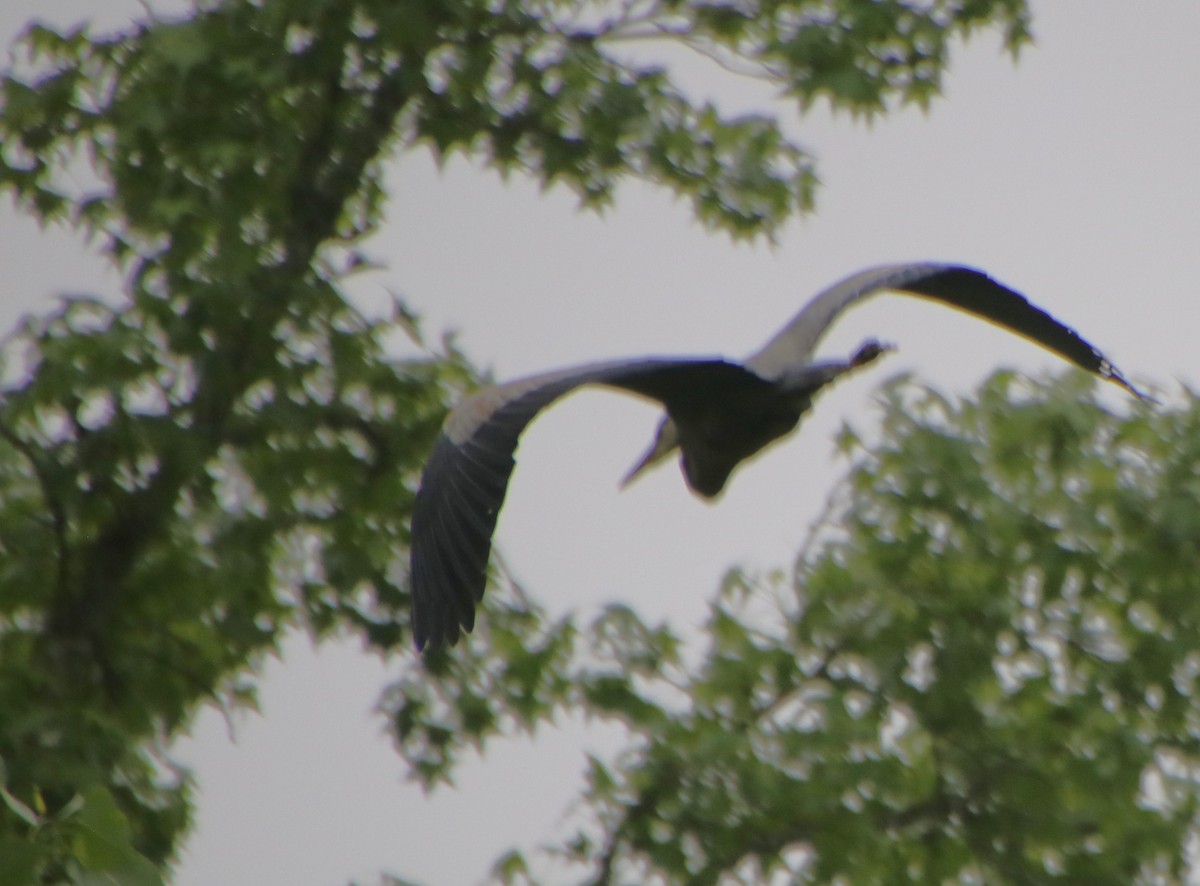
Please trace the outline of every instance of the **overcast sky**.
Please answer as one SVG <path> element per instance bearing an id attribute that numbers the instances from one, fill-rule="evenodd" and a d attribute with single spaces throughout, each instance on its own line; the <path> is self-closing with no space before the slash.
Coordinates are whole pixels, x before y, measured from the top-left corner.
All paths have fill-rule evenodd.
<path id="1" fill-rule="evenodd" d="M 1165 0 L 1136 5 L 1116 0 L 1045 0 L 1033 3 L 1036 42 L 1013 65 L 991 36 L 957 49 L 945 96 L 926 114 L 911 110 L 867 126 L 817 111 L 787 128 L 816 154 L 822 179 L 818 215 L 787 227 L 777 247 L 736 245 L 697 226 L 687 205 L 643 186 L 627 186 L 604 216 L 577 213 L 571 194 L 498 178 L 457 160 L 441 172 L 421 153 L 397 158 L 391 168 L 392 203 L 371 249 L 386 270 L 355 285 L 354 295 L 369 307 L 396 290 L 424 317 L 427 331 L 454 328 L 467 355 L 502 378 L 592 359 L 651 354 L 747 354 L 767 339 L 815 290 L 860 267 L 895 260 L 946 259 L 984 268 L 1082 332 L 1133 378 L 1172 389 L 1176 379 L 1197 383 L 1195 261 L 1200 235 L 1200 53 L 1200 2 Z M 604 392 L 582 392 L 546 414 L 527 435 L 498 532 L 506 561 L 529 591 L 557 612 L 623 600 L 684 630 L 699 622 L 725 568 L 785 568 L 844 464 L 831 460 L 832 435 L 843 420 L 868 429 L 876 417 L 871 390 L 892 374 L 907 370 L 951 393 L 966 393 L 1001 365 L 1035 373 L 1063 368 L 1055 358 L 1018 338 L 912 298 L 885 296 L 850 314 L 829 338 L 822 352 L 843 356 L 869 335 L 896 342 L 900 353 L 826 396 L 799 435 L 740 471 L 719 503 L 710 507 L 689 496 L 674 466 L 662 468 L 622 494 L 615 483 L 648 443 L 656 414 L 642 403 Z M 550 832 L 580 782 L 584 750 L 611 745 L 613 736 L 571 727 L 489 747 L 488 758 L 463 770 L 457 788 L 426 797 L 408 782 L 371 709 L 396 664 L 382 665 L 344 644 L 313 653 L 301 638 L 265 670 L 262 715 L 238 718 L 233 743 L 221 718 L 207 713 L 178 751 L 200 779 L 199 823 L 175 881 L 184 886 L 325 886 L 387 870 L 430 885 L 481 881 L 493 859 L 514 842 L 530 848 Z M 6 283 L 0 319 L 8 329 L 22 312 L 45 310 L 61 291 L 116 291 L 116 282 L 61 236 L 45 233 L 3 207 L 0 254 Z M 96 16 L 111 26 L 141 14 L 138 3 L 10 0 L 0 7 L 0 33 L 11 35 L 35 13 L 60 24 Z M 750 109 L 762 94 L 690 65 L 688 85 L 737 109 Z"/>

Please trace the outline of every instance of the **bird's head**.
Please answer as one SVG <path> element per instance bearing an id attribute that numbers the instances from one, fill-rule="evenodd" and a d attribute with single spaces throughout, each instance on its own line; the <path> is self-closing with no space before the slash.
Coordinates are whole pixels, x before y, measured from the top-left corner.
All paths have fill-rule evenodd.
<path id="1" fill-rule="evenodd" d="M 722 492 L 736 464 L 726 460 L 698 457 L 689 451 L 687 447 L 683 447 L 680 462 L 682 472 L 690 489 L 704 499 L 712 500 Z"/>

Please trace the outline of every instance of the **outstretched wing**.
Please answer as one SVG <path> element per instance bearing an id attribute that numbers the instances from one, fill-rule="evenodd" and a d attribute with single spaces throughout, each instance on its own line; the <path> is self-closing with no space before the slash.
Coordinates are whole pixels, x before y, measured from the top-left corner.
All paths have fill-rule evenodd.
<path id="1" fill-rule="evenodd" d="M 878 292 L 893 290 L 933 299 L 990 321 L 1026 337 L 1086 369 L 1116 383 L 1141 399 L 1153 399 L 1137 390 L 1101 352 L 1075 332 L 1013 290 L 996 281 L 982 271 L 959 265 L 927 262 L 888 265 L 863 270 L 836 283 L 816 295 L 764 347 L 746 360 L 746 366 L 765 379 L 778 379 L 812 364 L 816 346 L 845 309 Z M 679 445 L 678 430 L 670 417 L 661 419 L 653 444 L 622 480 L 622 487 L 629 484 L 644 471 L 666 457 Z"/>
<path id="2" fill-rule="evenodd" d="M 980 317 L 1028 338 L 1087 370 L 1120 385 L 1139 397 L 1143 397 L 1102 353 L 1073 330 L 1030 302 L 1022 295 L 991 278 L 984 272 L 964 266 L 936 263 L 911 263 L 870 268 L 844 279 L 818 294 L 778 333 L 759 351 L 746 361 L 747 366 L 766 378 L 778 378 L 787 368 L 811 362 L 815 348 L 828 329 L 846 309 L 863 299 L 882 291 L 893 290 L 932 299 Z"/>
<path id="3" fill-rule="evenodd" d="M 542 409 L 582 385 L 601 383 L 657 400 L 673 414 L 685 413 L 717 390 L 769 385 L 742 366 L 719 360 L 640 360 L 593 364 L 535 376 L 482 390 L 462 401 L 449 415 L 424 469 L 413 512 L 411 546 L 411 584 L 414 638 L 418 649 L 456 643 L 461 631 L 472 631 L 475 605 L 482 599 L 493 532 L 515 462 L 514 455 L 522 431 Z"/>

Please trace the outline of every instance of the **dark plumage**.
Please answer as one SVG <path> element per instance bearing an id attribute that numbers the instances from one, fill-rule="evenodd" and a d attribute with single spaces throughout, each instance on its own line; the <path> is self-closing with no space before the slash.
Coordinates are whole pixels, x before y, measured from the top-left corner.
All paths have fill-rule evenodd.
<path id="1" fill-rule="evenodd" d="M 447 418 L 424 470 L 413 513 L 411 551 L 414 639 L 419 650 L 457 643 L 460 632 L 473 630 L 475 605 L 482 599 L 493 532 L 508 483 L 520 434 L 540 410 L 583 384 L 604 385 L 659 401 L 667 411 L 653 446 L 629 474 L 625 483 L 679 447 L 686 483 L 702 497 L 717 496 L 738 464 L 795 428 L 819 390 L 845 374 L 878 358 L 888 347 L 869 340 L 848 361 L 813 363 L 812 354 L 823 334 L 848 306 L 881 290 L 895 290 L 937 300 L 993 322 L 1030 339 L 1141 397 L 1100 351 L 1019 294 L 977 270 L 953 265 L 922 263 L 873 268 L 843 280 L 817 295 L 765 347 L 741 364 L 718 359 L 639 359 L 584 365 L 490 387 L 464 399 Z"/>

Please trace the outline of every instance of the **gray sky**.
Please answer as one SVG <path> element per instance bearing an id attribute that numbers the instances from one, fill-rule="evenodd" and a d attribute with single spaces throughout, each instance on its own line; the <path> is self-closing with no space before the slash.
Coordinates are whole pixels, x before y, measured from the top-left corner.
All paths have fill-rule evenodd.
<path id="1" fill-rule="evenodd" d="M 1013 66 L 993 38 L 978 38 L 956 52 L 945 95 L 927 115 L 913 110 L 867 126 L 817 112 L 788 126 L 817 156 L 822 180 L 818 216 L 787 227 L 777 247 L 735 245 L 692 222 L 688 206 L 643 186 L 627 186 L 604 216 L 577 213 L 572 195 L 485 173 L 458 159 L 441 172 L 420 153 L 393 162 L 388 222 L 370 248 L 388 267 L 353 290 L 365 304 L 381 304 L 391 288 L 424 316 L 427 331 L 458 328 L 460 346 L 501 378 L 593 359 L 650 354 L 745 354 L 760 345 L 817 289 L 853 270 L 890 260 L 955 260 L 984 268 L 1079 330 L 1135 379 L 1165 386 L 1197 379 L 1197 308 L 1192 273 L 1200 231 L 1200 107 L 1199 4 L 1186 0 L 1133 4 L 1116 0 L 1034 2 L 1036 44 Z M 699 622 L 724 570 L 737 563 L 756 570 L 788 566 L 802 536 L 844 465 L 831 460 L 831 436 L 843 420 L 868 429 L 875 418 L 871 389 L 896 372 L 910 371 L 952 393 L 966 393 L 1000 365 L 1036 373 L 1063 367 L 1052 356 L 1010 335 L 914 299 L 884 296 L 851 313 L 831 335 L 822 352 L 843 355 L 871 334 L 901 346 L 883 365 L 827 394 L 800 434 L 740 471 L 717 506 L 691 498 L 672 465 L 619 494 L 615 483 L 648 442 L 656 414 L 643 403 L 602 392 L 582 392 L 541 417 L 525 438 L 498 535 L 506 561 L 529 591 L 556 611 L 624 601 L 683 630 Z M 529 848 L 550 833 L 580 782 L 584 750 L 611 746 L 616 732 L 572 725 L 526 740 L 492 743 L 486 760 L 464 768 L 456 788 L 427 797 L 410 784 L 371 710 L 390 669 L 343 645 L 313 653 L 301 638 L 265 670 L 261 716 L 238 718 L 233 744 L 220 717 L 206 713 L 178 751 L 200 779 L 199 824 L 175 881 L 184 886 L 324 886 L 386 870 L 429 884 L 479 882 L 493 859 L 514 842 Z M 115 287 L 82 255 L 3 209 L 0 256 L 7 283 L 0 318 L 7 328 L 22 311 L 45 309 L 55 293 Z M 0 33 L 11 34 L 34 12 L 60 23 L 102 10 L 109 24 L 140 14 L 137 3 L 12 0 L 0 7 Z M 687 82 L 736 108 L 749 108 L 761 95 L 691 64 Z"/>

